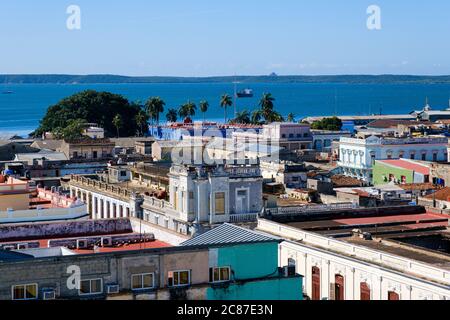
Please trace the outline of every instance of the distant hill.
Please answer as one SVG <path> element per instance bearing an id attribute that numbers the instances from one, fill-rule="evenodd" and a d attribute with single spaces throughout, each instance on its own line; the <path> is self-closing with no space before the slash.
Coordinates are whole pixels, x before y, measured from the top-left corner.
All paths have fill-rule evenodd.
<path id="1" fill-rule="evenodd" d="M 233 81 L 237 81 L 245 83 L 265 83 L 269 82 L 274 83 L 331 83 L 354 84 L 450 84 L 450 75 L 444 76 L 427 76 L 405 75 L 340 75 L 318 76 L 303 76 L 299 75 L 287 76 L 277 76 L 275 73 L 268 76 L 248 76 L 198 77 L 161 77 L 157 76 L 141 77 L 132 77 L 116 75 L 58 75 L 54 74 L 36 75 L 25 75 L 0 75 L 0 84 L 42 84 L 46 83 L 57 84 L 78 84 L 119 83 L 228 83 Z"/>

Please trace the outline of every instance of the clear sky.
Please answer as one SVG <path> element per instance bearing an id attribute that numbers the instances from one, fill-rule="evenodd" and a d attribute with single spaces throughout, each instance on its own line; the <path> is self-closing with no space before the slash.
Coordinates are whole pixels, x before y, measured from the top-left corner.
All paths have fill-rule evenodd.
<path id="1" fill-rule="evenodd" d="M 7 1 L 0 1 L 0 73 L 57 73 L 88 74 L 99 73 L 135 75 L 209 76 L 218 75 L 257 75 L 275 72 L 281 75 L 296 74 L 380 74 L 384 73 L 405 74 L 450 74 L 450 1 L 446 0 L 210 0 L 22 0 Z M 371 31 L 366 28 L 367 7 L 374 4 L 381 8 L 382 30 Z M 81 8 L 81 30 L 67 30 L 67 7 L 74 4 Z"/>

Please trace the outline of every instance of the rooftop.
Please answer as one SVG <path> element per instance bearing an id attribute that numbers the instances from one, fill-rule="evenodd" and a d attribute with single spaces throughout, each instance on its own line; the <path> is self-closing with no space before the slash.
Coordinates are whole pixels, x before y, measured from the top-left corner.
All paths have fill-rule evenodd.
<path id="1" fill-rule="evenodd" d="M 414 162 L 402 159 L 397 159 L 399 160 L 378 160 L 376 161 L 390 166 L 391 166 L 408 170 L 410 170 L 423 175 L 430 175 L 430 168 L 424 165 L 419 164 Z"/>
<path id="2" fill-rule="evenodd" d="M 270 236 L 238 226 L 226 223 L 182 243 L 181 246 L 214 245 L 218 245 L 240 243 L 249 243 L 272 242 L 279 242 L 280 240 L 278 237 Z"/>
<path id="3" fill-rule="evenodd" d="M 430 199 L 434 199 L 442 201 L 449 201 L 450 199 L 450 188 L 448 187 L 444 187 L 446 188 L 443 188 L 430 195 L 427 195 L 426 198 Z"/>

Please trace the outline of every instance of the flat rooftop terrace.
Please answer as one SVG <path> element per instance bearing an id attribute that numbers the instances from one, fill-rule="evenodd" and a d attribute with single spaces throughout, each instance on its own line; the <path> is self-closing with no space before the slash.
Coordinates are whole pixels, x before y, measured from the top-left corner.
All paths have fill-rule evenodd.
<path id="1" fill-rule="evenodd" d="M 20 248 L 26 250 L 33 249 L 31 250 L 63 247 L 70 250 L 76 254 L 90 254 L 105 253 L 127 251 L 133 251 L 158 248 L 171 247 L 170 244 L 154 239 L 153 235 L 134 233 L 126 233 L 122 234 L 99 234 L 95 236 L 81 237 L 57 237 L 37 239 L 26 239 L 26 236 L 21 240 L 10 242 L 0 242 L 0 249 L 12 249 L 12 247 L 20 252 Z M 77 240 L 81 240 L 86 241 L 87 245 L 82 248 L 77 246 Z M 101 243 L 104 238 L 112 239 L 109 244 L 103 245 Z"/>
<path id="2" fill-rule="evenodd" d="M 424 212 L 426 213 L 413 214 L 381 215 L 365 217 L 351 217 L 343 218 L 339 217 L 330 219 L 295 222 L 285 222 L 286 225 L 307 231 L 315 232 L 326 236 L 337 237 L 345 237 L 351 235 L 353 229 L 358 229 L 370 233 L 374 236 L 387 237 L 394 234 L 401 234 L 414 231 L 414 232 L 421 231 L 425 232 L 438 230 L 445 231 L 449 224 L 449 216 L 433 213 Z"/>

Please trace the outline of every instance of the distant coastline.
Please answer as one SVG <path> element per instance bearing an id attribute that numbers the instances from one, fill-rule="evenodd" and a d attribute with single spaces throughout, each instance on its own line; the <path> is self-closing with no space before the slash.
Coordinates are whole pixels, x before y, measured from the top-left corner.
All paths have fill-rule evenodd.
<path id="1" fill-rule="evenodd" d="M 266 76 L 226 76 L 204 77 L 181 77 L 159 76 L 144 76 L 138 77 L 103 74 L 97 75 L 90 75 L 38 74 L 6 74 L 0 76 L 0 85 L 11 84 L 114 84 L 177 83 L 229 83 L 235 81 L 243 83 L 325 83 L 348 84 L 450 84 L 450 75 L 434 76 L 406 75 L 332 75 L 310 76 L 299 75 L 285 76 L 270 75 Z"/>

